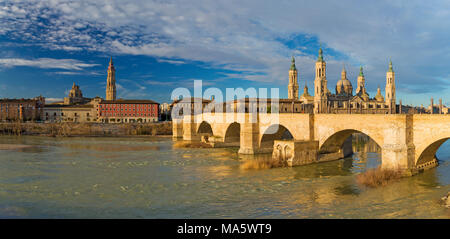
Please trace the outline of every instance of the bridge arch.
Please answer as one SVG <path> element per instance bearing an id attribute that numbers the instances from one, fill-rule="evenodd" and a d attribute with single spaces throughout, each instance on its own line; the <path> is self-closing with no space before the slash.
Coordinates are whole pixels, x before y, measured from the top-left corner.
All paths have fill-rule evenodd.
<path id="1" fill-rule="evenodd" d="M 212 136 L 214 135 L 213 132 L 211 125 L 211 124 L 207 123 L 209 122 L 203 121 L 203 123 L 202 121 L 198 127 L 197 134 L 202 135 Z"/>
<path id="2" fill-rule="evenodd" d="M 224 138 L 224 142 L 227 143 L 233 143 L 240 142 L 240 130 L 241 128 L 240 123 L 234 122 L 227 127 Z"/>
<path id="3" fill-rule="evenodd" d="M 264 130 L 263 134 L 261 135 L 260 144 L 260 148 L 265 149 L 273 149 L 273 145 L 275 140 L 288 139 L 294 139 L 292 132 L 287 128 L 284 126 L 280 124 L 273 124 L 268 127 L 268 128 Z"/>
<path id="4" fill-rule="evenodd" d="M 341 151 L 344 145 L 344 144 L 349 138 L 352 134 L 359 133 L 367 136 L 373 140 L 377 145 L 381 150 L 381 148 L 382 144 L 379 139 L 376 138 L 364 132 L 358 130 L 352 129 L 344 129 L 346 130 L 341 130 L 334 133 L 325 138 L 322 142 L 319 142 L 319 152 L 324 154 L 328 153 L 332 153 Z"/>
<path id="5" fill-rule="evenodd" d="M 436 140 L 427 146 L 422 150 L 420 148 L 418 149 L 422 151 L 417 152 L 419 156 L 417 157 L 416 162 L 415 161 L 416 166 L 424 165 L 436 159 L 436 154 L 438 150 L 446 141 L 450 139 L 450 136 L 439 139 L 437 140 Z"/>

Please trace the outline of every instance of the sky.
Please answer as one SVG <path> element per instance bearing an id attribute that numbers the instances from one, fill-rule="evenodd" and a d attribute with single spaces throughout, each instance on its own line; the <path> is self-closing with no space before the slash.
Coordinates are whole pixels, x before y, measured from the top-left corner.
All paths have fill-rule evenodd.
<path id="1" fill-rule="evenodd" d="M 204 89 L 208 87 L 227 88 L 280 88 L 280 98 L 287 98 L 288 73 L 291 59 L 294 55 L 299 75 L 300 94 L 306 81 L 311 93 L 314 79 L 314 66 L 321 45 L 327 66 L 328 89 L 333 92 L 343 66 L 347 69 L 347 76 L 355 88 L 360 66 L 363 66 L 368 92 L 372 98 L 379 86 L 384 94 L 388 61 L 392 60 L 396 76 L 397 102 L 401 99 L 404 104 L 428 106 L 432 96 L 436 102 L 442 97 L 445 105 L 450 104 L 450 2 L 436 0 L 431 4 L 425 1 L 347 1 L 320 1 L 198 0 L 156 1 L 110 0 L 84 1 L 57 0 L 45 1 L 7 1 L 0 1 L 0 98 L 27 98 L 44 95 L 48 102 L 62 100 L 67 94 L 74 82 L 79 85 L 85 97 L 105 96 L 106 77 L 109 58 L 113 57 L 116 73 L 117 96 L 128 99 L 151 99 L 161 103 L 170 102 L 171 92 L 178 87 L 186 87 L 192 89 L 194 80 L 202 80 Z"/>

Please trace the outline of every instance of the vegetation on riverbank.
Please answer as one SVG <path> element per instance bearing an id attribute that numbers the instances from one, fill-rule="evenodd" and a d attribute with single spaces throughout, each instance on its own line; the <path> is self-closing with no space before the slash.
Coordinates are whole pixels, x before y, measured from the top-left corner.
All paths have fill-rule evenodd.
<path id="1" fill-rule="evenodd" d="M 6 123 L 0 123 L 0 135 L 24 135 L 57 136 L 67 137 L 74 136 L 126 136 L 149 135 L 172 135 L 172 122 L 143 123 L 129 124 L 113 124 L 91 123 L 74 123 L 70 122 L 58 123 L 33 123 L 11 122 Z"/>
<path id="2" fill-rule="evenodd" d="M 356 179 L 358 183 L 368 187 L 374 187 L 385 186 L 390 183 L 399 179 L 403 176 L 402 172 L 398 170 L 382 169 L 381 167 L 377 167 L 379 168 L 369 170 L 356 176 Z"/>
<path id="3" fill-rule="evenodd" d="M 284 162 L 280 160 L 269 158 L 271 159 L 250 159 L 246 160 L 240 165 L 240 169 L 243 170 L 248 170 L 267 169 L 280 167 L 284 167 L 287 166 L 286 162 Z"/>

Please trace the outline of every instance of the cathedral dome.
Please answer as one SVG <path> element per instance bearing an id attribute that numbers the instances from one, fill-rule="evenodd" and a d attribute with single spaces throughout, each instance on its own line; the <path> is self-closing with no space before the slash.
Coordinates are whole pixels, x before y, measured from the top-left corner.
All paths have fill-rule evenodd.
<path id="1" fill-rule="evenodd" d="M 341 79 L 337 82 L 336 89 L 336 94 L 343 94 L 352 95 L 353 88 L 351 82 L 347 79 L 346 75 L 346 71 L 345 68 L 344 68 L 341 74 Z"/>
<path id="2" fill-rule="evenodd" d="M 347 79 L 341 79 L 337 82 L 337 86 L 349 87 L 353 87 L 352 86 L 351 82 Z"/>

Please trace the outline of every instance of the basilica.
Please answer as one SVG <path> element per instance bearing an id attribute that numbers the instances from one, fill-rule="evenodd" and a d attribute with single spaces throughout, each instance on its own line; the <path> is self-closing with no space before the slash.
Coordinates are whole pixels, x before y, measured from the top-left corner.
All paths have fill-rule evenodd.
<path id="1" fill-rule="evenodd" d="M 392 62 L 389 62 L 389 67 L 386 76 L 385 98 L 382 94 L 379 86 L 376 95 L 371 99 L 365 87 L 365 77 L 361 66 L 357 80 L 357 84 L 354 95 L 353 92 L 354 89 L 352 83 L 348 80 L 345 66 L 342 70 L 340 79 L 336 85 L 334 94 L 329 90 L 327 84 L 326 63 L 323 57 L 323 52 L 320 47 L 318 58 L 315 64 L 314 97 L 308 93 L 308 87 L 305 85 L 303 94 L 299 97 L 298 73 L 293 56 L 289 72 L 288 99 L 299 104 L 306 105 L 310 105 L 310 107 L 302 107 L 312 109 L 314 113 L 347 113 L 394 114 L 402 110 L 396 105 L 395 86 L 395 74 L 393 69 Z"/>

